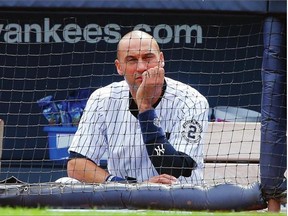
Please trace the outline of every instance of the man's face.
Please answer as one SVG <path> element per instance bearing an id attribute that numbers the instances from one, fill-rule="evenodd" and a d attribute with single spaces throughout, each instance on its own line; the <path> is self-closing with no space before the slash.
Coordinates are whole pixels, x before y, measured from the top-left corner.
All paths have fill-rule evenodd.
<path id="1" fill-rule="evenodd" d="M 164 61 L 163 54 L 164 53 L 160 52 L 155 40 L 151 39 L 151 37 L 146 37 L 142 35 L 142 37 L 137 37 L 123 38 L 119 45 L 118 50 L 118 58 L 115 62 L 117 69 L 119 74 L 124 76 L 126 80 L 130 87 L 135 88 L 139 87 L 142 81 L 142 73 L 151 68 L 157 66 L 161 66 Z"/>

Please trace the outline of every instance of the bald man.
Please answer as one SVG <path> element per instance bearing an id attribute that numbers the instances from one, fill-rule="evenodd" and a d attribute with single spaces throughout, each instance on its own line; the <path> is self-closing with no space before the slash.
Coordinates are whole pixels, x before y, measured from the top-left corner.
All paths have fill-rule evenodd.
<path id="1" fill-rule="evenodd" d="M 150 182 L 163 184 L 186 183 L 198 185 L 203 183 L 203 136 L 208 123 L 208 112 L 209 106 L 206 98 L 190 86 L 175 80 L 165 77 L 164 63 L 164 55 L 160 50 L 157 41 L 150 35 L 141 31 L 132 31 L 122 37 L 117 48 L 117 57 L 115 64 L 118 74 L 124 77 L 123 81 L 111 83 L 110 85 L 97 89 L 90 97 L 69 150 L 70 155 L 67 167 L 68 176 L 82 182 L 93 183 L 115 182 L 132 183 Z M 99 165 L 104 152 L 107 156 L 107 169 L 102 169 Z"/>

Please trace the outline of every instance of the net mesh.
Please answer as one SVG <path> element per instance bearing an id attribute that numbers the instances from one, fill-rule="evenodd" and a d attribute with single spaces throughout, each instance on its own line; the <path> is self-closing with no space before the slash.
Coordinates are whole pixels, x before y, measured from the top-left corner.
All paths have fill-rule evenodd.
<path id="1" fill-rule="evenodd" d="M 136 28 L 146 29 L 156 38 L 165 57 L 166 76 L 191 85 L 204 95 L 210 104 L 209 125 L 205 140 L 204 157 L 204 179 L 209 185 L 224 182 L 232 182 L 242 184 L 248 184 L 259 180 L 259 168 L 260 130 L 259 119 L 261 92 L 261 67 L 263 47 L 262 43 L 262 23 L 259 18 L 238 20 L 232 18 L 229 24 L 220 19 L 215 21 L 202 21 L 195 19 L 195 24 L 186 24 L 191 17 L 184 14 L 179 23 L 163 24 L 165 19 L 156 13 L 151 15 L 152 19 L 159 18 L 158 22 L 149 20 L 142 25 L 135 23 L 147 21 L 140 14 L 134 14 L 136 21 L 127 21 L 126 15 L 114 14 L 113 18 L 107 14 L 98 13 L 106 19 L 94 19 L 96 15 L 90 14 L 76 18 L 68 18 L 58 15 L 54 17 L 48 15 L 38 18 L 32 16 L 28 18 L 23 13 L 18 20 L 12 17 L 0 21 L 1 36 L 0 41 L 1 45 L 0 58 L 2 63 L 0 67 L 1 81 L 1 107 L 0 116 L 5 125 L 3 139 L 1 165 L 1 179 L 14 176 L 28 183 L 52 182 L 61 177 L 66 176 L 66 165 L 67 149 L 75 132 L 79 115 L 89 96 L 94 90 L 116 81 L 122 80 L 115 69 L 114 62 L 116 55 L 117 43 L 123 34 Z M 56 118 L 49 123 L 38 101 L 48 96 L 62 111 L 49 118 Z M 74 112 L 67 113 L 68 104 L 76 104 Z M 65 122 L 66 113 L 74 118 L 74 122 Z M 106 166 L 105 156 L 101 162 L 102 167 Z M 121 18 L 125 21 L 116 23 Z"/>

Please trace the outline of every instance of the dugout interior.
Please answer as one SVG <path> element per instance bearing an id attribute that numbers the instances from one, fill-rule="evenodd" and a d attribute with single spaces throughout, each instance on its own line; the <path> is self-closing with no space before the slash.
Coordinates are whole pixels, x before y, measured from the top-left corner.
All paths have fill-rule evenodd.
<path id="1" fill-rule="evenodd" d="M 85 89 L 92 91 L 111 82 L 121 80 L 114 67 L 115 51 L 119 36 L 138 25 L 160 39 L 159 44 L 165 55 L 167 76 L 189 84 L 206 96 L 212 109 L 219 106 L 244 108 L 261 113 L 262 82 L 261 73 L 263 54 L 263 22 L 269 15 L 286 21 L 286 1 L 225 1 L 221 3 L 217 1 L 80 1 L 43 1 L 29 0 L 25 1 L 1 1 L 0 29 L 1 57 L 1 105 L 0 118 L 5 124 L 3 137 L 0 180 L 14 176 L 23 182 L 34 183 L 53 182 L 59 178 L 66 176 L 66 158 L 51 158 L 51 142 L 49 142 L 50 131 L 44 130 L 49 126 L 36 101 L 51 94 L 57 102 L 65 100 L 75 92 Z M 259 179 L 260 135 L 258 120 L 249 130 L 253 141 L 249 147 L 238 147 L 236 158 L 246 157 L 245 163 L 251 163 L 244 177 L 245 184 Z M 237 177 L 238 164 L 232 168 L 231 180 L 242 183 L 243 177 L 239 172 Z M 224 175 L 231 162 L 218 156 L 216 160 L 223 160 L 226 164 L 220 173 Z M 228 179 L 213 176 L 208 178 L 215 184 Z M 230 137 L 235 128 L 232 124 L 228 131 Z M 207 155 L 218 150 L 207 148 Z M 214 163 L 216 158 L 206 157 L 210 162 Z M 212 123 L 215 119 L 212 112 L 209 119 Z M 215 165 L 212 165 L 211 172 L 215 172 Z M 90 33 L 97 30 L 97 35 Z M 236 137 L 243 136 L 241 132 Z M 181 31 L 186 28 L 190 31 Z M 243 153 L 248 149 L 247 155 Z M 251 181 L 248 176 L 253 176 Z M 243 143 L 242 139 L 237 143 Z"/>

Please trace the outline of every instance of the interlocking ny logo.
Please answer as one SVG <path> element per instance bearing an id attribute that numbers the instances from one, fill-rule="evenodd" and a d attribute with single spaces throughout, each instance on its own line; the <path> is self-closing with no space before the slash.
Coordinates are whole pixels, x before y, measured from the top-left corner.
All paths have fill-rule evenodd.
<path id="1" fill-rule="evenodd" d="M 165 150 L 164 146 L 163 145 L 162 143 L 161 146 L 159 145 L 154 149 L 156 152 L 157 156 L 160 156 L 164 154 Z"/>

